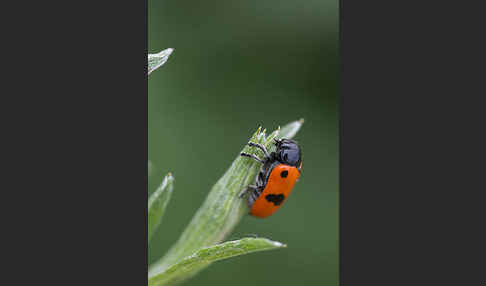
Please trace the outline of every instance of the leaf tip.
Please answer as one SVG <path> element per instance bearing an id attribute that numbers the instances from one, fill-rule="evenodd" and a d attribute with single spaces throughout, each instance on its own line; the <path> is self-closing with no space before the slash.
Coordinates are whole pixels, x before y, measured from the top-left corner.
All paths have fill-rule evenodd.
<path id="1" fill-rule="evenodd" d="M 282 243 L 278 242 L 275 242 L 275 245 L 276 247 L 287 248 L 287 244 Z"/>
<path id="2" fill-rule="evenodd" d="M 268 243 L 274 247 L 279 248 L 287 248 L 287 244 L 282 243 L 277 241 L 274 241 L 269 239 L 265 239 L 267 243 Z"/>
<path id="3" fill-rule="evenodd" d="M 158 53 L 161 55 L 170 56 L 173 52 L 176 49 L 172 48 L 168 48 L 164 50 L 163 50 L 160 52 Z"/>

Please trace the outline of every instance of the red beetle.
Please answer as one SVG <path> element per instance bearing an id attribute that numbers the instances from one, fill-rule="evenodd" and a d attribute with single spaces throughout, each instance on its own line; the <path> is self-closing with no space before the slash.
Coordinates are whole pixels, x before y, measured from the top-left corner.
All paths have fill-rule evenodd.
<path id="1" fill-rule="evenodd" d="M 262 150 L 265 158 L 261 159 L 254 155 L 241 152 L 240 156 L 250 157 L 263 164 L 256 180 L 256 185 L 249 185 L 240 195 L 242 198 L 247 192 L 251 192 L 248 198 L 248 205 L 250 209 L 250 214 L 257 217 L 262 218 L 269 216 L 279 209 L 291 192 L 300 175 L 302 167 L 302 154 L 299 145 L 295 141 L 288 139 L 283 139 L 279 140 L 275 139 L 276 151 L 269 154 L 263 145 L 251 142 L 248 143 L 249 146 L 258 148 Z"/>

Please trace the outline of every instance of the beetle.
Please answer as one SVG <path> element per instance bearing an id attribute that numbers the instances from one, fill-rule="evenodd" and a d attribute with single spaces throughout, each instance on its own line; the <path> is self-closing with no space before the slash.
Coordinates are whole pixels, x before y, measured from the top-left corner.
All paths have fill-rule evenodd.
<path id="1" fill-rule="evenodd" d="M 290 194 L 301 173 L 302 167 L 302 152 L 297 142 L 289 139 L 274 139 L 274 143 L 277 149 L 273 152 L 269 153 L 263 145 L 251 142 L 247 146 L 259 148 L 264 154 L 263 160 L 255 155 L 246 153 L 240 153 L 241 156 L 252 158 L 262 164 L 262 166 L 258 174 L 255 185 L 250 185 L 239 195 L 241 199 L 247 193 L 249 193 L 248 200 L 248 204 L 250 211 L 250 215 L 260 218 L 264 218 L 271 215 L 280 208 L 283 203 Z"/>

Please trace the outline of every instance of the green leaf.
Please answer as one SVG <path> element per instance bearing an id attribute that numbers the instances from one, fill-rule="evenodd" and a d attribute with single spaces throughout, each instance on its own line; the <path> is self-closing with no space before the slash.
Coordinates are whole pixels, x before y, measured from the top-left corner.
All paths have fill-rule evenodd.
<path id="1" fill-rule="evenodd" d="M 245 187 L 255 182 L 256 176 L 261 166 L 255 161 L 245 157 L 241 157 L 238 152 L 234 161 L 230 167 L 212 188 L 203 204 L 197 212 L 176 243 L 170 249 L 164 257 L 152 265 L 149 270 L 149 277 L 153 276 L 164 271 L 169 267 L 202 248 L 211 246 L 222 242 L 231 232 L 244 215 L 248 214 L 247 200 L 238 196 Z M 252 136 L 249 141 L 262 144 L 269 149 L 273 146 L 273 139 L 279 135 L 289 139 L 295 134 L 302 124 L 302 120 L 291 123 L 280 130 L 277 130 L 268 136 L 266 136 L 266 131 L 261 132 L 261 126 Z M 259 149 L 245 146 L 241 152 L 253 154 L 261 154 Z"/>
<path id="2" fill-rule="evenodd" d="M 200 270 L 213 262 L 236 256 L 254 252 L 286 247 L 286 245 L 279 242 L 273 241 L 263 238 L 245 238 L 238 240 L 225 242 L 217 245 L 201 249 L 191 255 L 184 258 L 177 263 L 169 267 L 162 272 L 149 277 L 148 284 L 150 286 L 164 286 L 176 284 L 192 276 Z"/>
<path id="3" fill-rule="evenodd" d="M 175 49 L 169 48 L 167 49 L 162 51 L 156 54 L 148 54 L 148 74 L 155 70 L 164 64 L 168 59 L 171 54 L 174 50 Z"/>
<path id="4" fill-rule="evenodd" d="M 304 122 L 304 119 L 300 119 L 300 120 L 292 122 L 288 124 L 281 129 L 280 133 L 277 137 L 278 139 L 285 138 L 289 139 L 295 136 L 300 129 Z"/>
<path id="5" fill-rule="evenodd" d="M 162 183 L 159 187 L 150 197 L 148 201 L 148 238 L 149 240 L 160 224 L 166 207 L 169 201 L 173 191 L 173 185 L 174 179 L 170 172 L 164 179 Z"/>

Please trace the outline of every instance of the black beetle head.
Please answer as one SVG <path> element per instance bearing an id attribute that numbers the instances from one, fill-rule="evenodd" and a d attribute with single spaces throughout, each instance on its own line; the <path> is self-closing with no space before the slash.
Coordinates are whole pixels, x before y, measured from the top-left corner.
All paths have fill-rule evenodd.
<path id="1" fill-rule="evenodd" d="M 295 141 L 288 139 L 283 139 L 279 140 L 275 140 L 276 150 L 275 152 L 277 160 L 284 164 L 294 166 L 300 170 L 302 160 L 302 156 L 301 151 L 298 145 Z"/>

